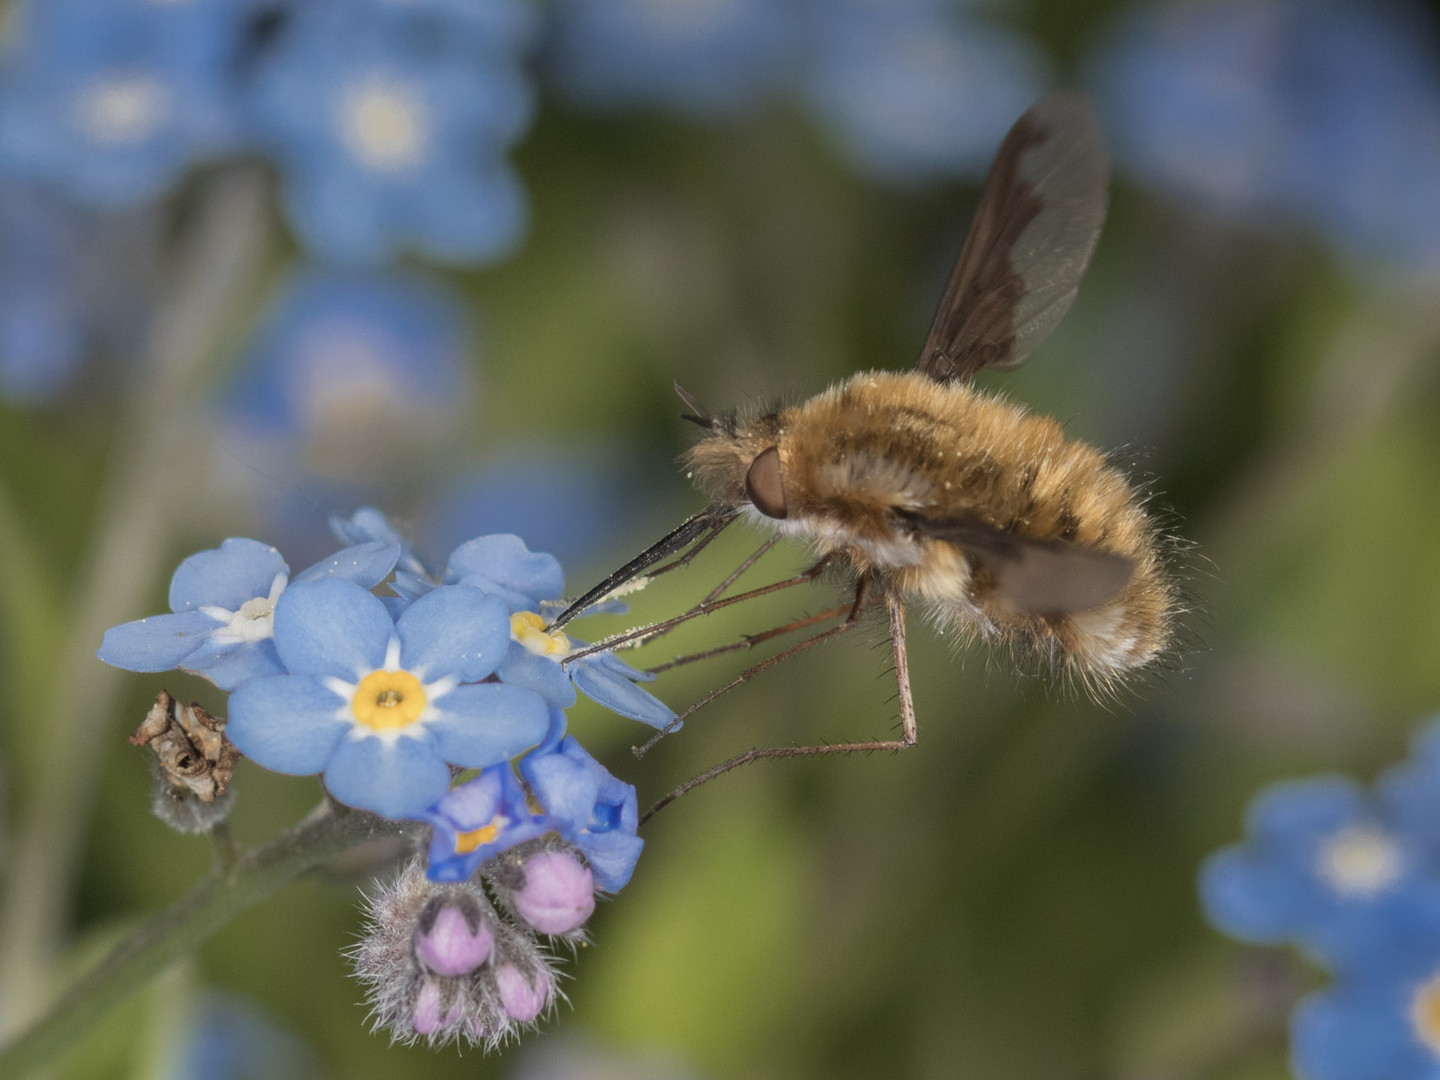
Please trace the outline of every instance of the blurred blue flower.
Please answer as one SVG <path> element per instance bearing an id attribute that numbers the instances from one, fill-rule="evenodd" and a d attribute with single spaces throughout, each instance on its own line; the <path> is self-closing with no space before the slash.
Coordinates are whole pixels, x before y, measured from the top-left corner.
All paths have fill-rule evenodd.
<path id="1" fill-rule="evenodd" d="M 440 882 L 468 881 L 480 864 L 509 848 L 544 834 L 551 828 L 544 816 L 532 814 L 527 805 L 525 791 L 508 762 L 484 769 L 479 776 L 449 791 L 432 807 L 416 816 L 433 827 L 427 858 L 429 879 Z"/>
<path id="2" fill-rule="evenodd" d="M 69 383 L 85 357 L 93 315 L 87 308 L 82 283 L 85 253 L 83 224 L 78 213 L 30 188 L 0 182 L 0 395 L 23 403 L 49 400 Z"/>
<path id="3" fill-rule="evenodd" d="M 1344 969 L 1382 966 L 1395 951 L 1403 952 L 1416 934 L 1440 933 L 1440 884 L 1433 867 L 1409 835 L 1396 829 L 1385 807 L 1345 777 L 1322 777 L 1274 785 L 1255 799 L 1249 811 L 1247 843 L 1215 853 L 1201 869 L 1200 890 L 1206 914 L 1215 925 L 1235 937 L 1261 943 L 1295 942 L 1332 966 Z"/>
<path id="4" fill-rule="evenodd" d="M 349 582 L 329 580 L 292 586 L 281 595 L 274 612 L 275 648 L 287 674 L 252 679 L 239 685 L 231 695 L 227 735 L 244 754 L 266 768 L 297 775 L 323 773 L 327 789 L 340 802 L 391 817 L 414 817 L 430 808 L 449 788 L 451 765 L 474 769 L 501 763 L 541 742 L 549 727 L 549 712 L 539 697 L 520 688 L 478 681 L 487 678 L 505 652 L 508 636 L 503 603 L 464 585 L 438 588 L 410 604 L 396 620 L 374 595 Z"/>
<path id="5" fill-rule="evenodd" d="M 1357 978 L 1346 978 L 1301 1002 L 1291 1019 L 1291 1056 L 1295 1073 L 1307 1080 L 1432 1080 L 1440 1066 L 1440 937 L 1411 938 L 1405 951 L 1395 957 L 1392 967 Z"/>
<path id="6" fill-rule="evenodd" d="M 1021 36 L 960 13 L 943 0 L 807 0 L 807 62 L 802 70 L 804 96 L 845 156 L 860 170 L 884 180 L 915 180 L 980 174 L 1012 122 L 1040 96 L 1045 80 L 1045 62 L 1038 48 Z"/>
<path id="7" fill-rule="evenodd" d="M 203 676 L 227 691 L 254 677 L 279 674 L 284 670 L 274 642 L 274 610 L 289 581 L 289 568 L 275 548 L 247 538 L 225 539 L 220 548 L 203 551 L 185 559 L 173 575 L 168 599 L 173 613 L 134 621 L 107 630 L 96 656 L 104 662 L 131 671 L 156 672 L 179 668 Z M 371 541 L 347 548 L 300 573 L 295 582 L 314 582 L 334 578 L 368 589 L 383 580 L 393 568 L 400 549 L 391 544 Z"/>
<path id="8" fill-rule="evenodd" d="M 582 447 L 527 447 L 523 456 L 507 456 L 457 480 L 437 496 L 423 516 L 422 532 L 434 551 L 451 550 L 466 538 L 501 532 L 517 534 L 533 550 L 551 552 L 563 564 L 602 558 L 631 534 L 651 532 L 634 518 L 655 500 L 641 497 L 650 478 L 647 463 L 630 460 L 589 445 Z"/>
<path id="9" fill-rule="evenodd" d="M 1122 20 L 1095 55 L 1091 67 L 1112 131 L 1116 162 L 1147 183 L 1197 199 L 1220 211 L 1262 222 L 1278 215 L 1316 228 L 1352 254 L 1388 256 L 1434 268 L 1440 261 L 1440 98 L 1440 73 L 1433 30 L 1422 10 L 1398 0 L 1264 0 L 1243 3 L 1215 1 L 1139 8 Z"/>
<path id="10" fill-rule="evenodd" d="M 654 106 L 700 116 L 728 115 L 747 107 L 783 83 L 793 59 L 798 30 L 791 7 L 773 0 L 559 0 L 552 9 L 552 37 L 548 68 L 562 92 L 580 104 L 603 108 Z"/>
<path id="11" fill-rule="evenodd" d="M 301 1039 L 277 1026 L 250 1001 L 237 995 L 209 991 L 190 1000 L 193 1010 L 178 1026 L 184 1039 L 173 1059 L 161 1073 L 163 1080 L 310 1080 L 324 1073 L 315 1054 Z"/>
<path id="12" fill-rule="evenodd" d="M 470 17 L 447 19 L 465 5 L 428 3 L 420 13 L 384 0 L 323 0 L 293 9 L 256 73 L 252 103 L 257 138 L 281 163 L 287 218 L 305 245 L 322 261 L 373 265 L 412 247 L 438 259 L 471 262 L 501 258 L 519 242 L 526 220 L 525 192 L 504 154 L 531 121 L 532 92 L 520 65 L 527 10 L 515 0 L 473 0 Z"/>
<path id="13" fill-rule="evenodd" d="M 33 0 L 15 5 L 15 19 L 0 66 L 0 170 L 15 177 L 58 184 L 77 200 L 106 204 L 131 203 L 161 195 L 190 164 L 232 148 L 241 132 L 234 62 L 246 21 L 256 5 L 250 0 L 192 0 L 186 3 L 157 3 L 152 0 Z"/>
<path id="14" fill-rule="evenodd" d="M 583 853 L 599 888 L 611 892 L 619 891 L 629 881 L 644 843 L 636 834 L 638 823 L 636 788 L 615 778 L 569 735 L 551 747 L 551 740 L 521 761 L 519 769 L 546 814 L 551 827 Z M 552 726 L 552 737 L 558 731 Z"/>
<path id="15" fill-rule="evenodd" d="M 1440 869 L 1440 718 L 1419 729 L 1413 740 L 1409 759 L 1383 773 L 1377 782 L 1377 788 L 1399 830 L 1404 832 L 1424 853 L 1430 864 Z"/>
<path id="16" fill-rule="evenodd" d="M 426 452 L 442 446 L 452 435 L 467 399 L 468 345 L 465 320 L 454 298 L 446 290 L 416 275 L 338 274 L 311 271 L 288 280 L 251 343 L 236 378 L 219 403 L 223 423 L 247 460 L 279 440 L 278 457 L 291 460 L 302 455 L 311 469 L 343 478 L 370 479 L 404 462 L 406 452 Z"/>

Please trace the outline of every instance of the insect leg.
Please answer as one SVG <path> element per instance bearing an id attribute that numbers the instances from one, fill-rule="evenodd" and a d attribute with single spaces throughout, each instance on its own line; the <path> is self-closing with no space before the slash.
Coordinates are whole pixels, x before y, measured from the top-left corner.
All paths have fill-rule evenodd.
<path id="1" fill-rule="evenodd" d="M 743 684 L 761 672 L 803 651 L 848 631 L 858 624 L 861 613 L 868 599 L 870 580 L 862 576 L 857 583 L 856 594 L 845 621 L 800 642 L 739 673 L 734 679 L 711 692 L 681 712 L 668 724 L 641 746 L 631 748 L 637 757 L 641 757 L 663 737 L 675 729 L 688 717 L 723 694 Z"/>
<path id="2" fill-rule="evenodd" d="M 698 787 L 713 779 L 751 762 L 782 758 L 907 749 L 917 744 L 918 732 L 909 678 L 903 603 L 895 595 L 887 598 L 900 706 L 902 731 L 901 739 L 769 748 L 752 748 L 702 773 L 680 785 L 650 807 L 639 819 L 641 826 L 666 806 Z M 836 631 L 847 628 L 851 622 L 837 627 Z M 826 634 L 821 634 L 810 642 L 825 638 Z"/>
<path id="3" fill-rule="evenodd" d="M 729 606 L 815 580 L 836 557 L 833 552 L 824 556 L 801 574 L 731 596 L 713 600 L 707 598 L 678 616 L 617 634 L 572 653 L 561 661 L 563 666 L 595 653 L 621 647 L 630 647 L 641 644 L 683 623 Z"/>
<path id="4" fill-rule="evenodd" d="M 658 674 L 671 669 L 726 653 L 753 647 L 782 634 L 814 625 L 846 614 L 852 605 L 846 604 L 825 612 L 814 615 L 756 634 L 744 635 L 740 640 L 700 652 L 678 657 L 645 670 L 647 674 Z"/>
<path id="5" fill-rule="evenodd" d="M 646 628 L 645 636 L 623 643 L 618 647 L 637 647 L 663 635 L 686 619 L 715 610 L 715 602 L 742 576 L 780 540 L 777 534 L 770 537 L 719 584 L 706 595 L 697 607 L 686 612 L 683 619 L 671 622 L 667 625 L 654 624 Z M 657 574 L 684 564 L 717 534 L 712 533 L 703 540 L 684 557 L 662 568 Z M 575 655 L 587 655 L 593 650 L 608 646 L 603 642 Z M 678 665 L 675 661 L 656 670 L 663 670 L 667 667 Z M 697 609 L 706 605 L 712 605 L 702 612 Z M 699 611 L 695 616 L 690 614 Z"/>

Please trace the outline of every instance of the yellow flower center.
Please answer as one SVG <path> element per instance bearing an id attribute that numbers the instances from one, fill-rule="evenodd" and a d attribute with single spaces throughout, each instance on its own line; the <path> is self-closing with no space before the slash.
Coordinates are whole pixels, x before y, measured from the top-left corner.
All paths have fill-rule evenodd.
<path id="1" fill-rule="evenodd" d="M 498 836 L 503 820 L 497 816 L 491 824 L 475 829 L 458 833 L 455 846 L 455 854 L 467 854 L 474 851 L 484 844 L 491 842 Z"/>
<path id="2" fill-rule="evenodd" d="M 352 709 L 357 722 L 376 731 L 392 730 L 405 727 L 417 721 L 426 705 L 426 696 L 420 681 L 407 671 L 389 671 L 377 670 L 364 677 L 359 684 L 352 701 Z"/>
<path id="3" fill-rule="evenodd" d="M 563 631 L 547 632 L 545 620 L 536 612 L 518 612 L 511 616 L 512 637 L 533 654 L 545 656 L 559 660 L 569 655 L 572 648 L 569 638 Z"/>
<path id="4" fill-rule="evenodd" d="M 1417 988 L 1411 1000 L 1410 1017 L 1416 1038 L 1435 1054 L 1440 1055 L 1440 973 L 1433 976 Z"/>

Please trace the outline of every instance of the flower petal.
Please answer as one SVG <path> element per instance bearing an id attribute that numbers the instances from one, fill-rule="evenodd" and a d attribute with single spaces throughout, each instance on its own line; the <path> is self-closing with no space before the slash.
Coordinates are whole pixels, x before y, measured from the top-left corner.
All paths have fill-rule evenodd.
<path id="1" fill-rule="evenodd" d="M 1313 884 L 1283 866 L 1240 847 L 1230 847 L 1213 854 L 1202 866 L 1199 884 L 1203 908 L 1210 921 L 1226 933 L 1242 940 L 1269 944 L 1280 943 L 1296 934 L 1311 906 Z"/>
<path id="2" fill-rule="evenodd" d="M 533 602 L 513 610 L 533 609 L 535 602 L 559 597 L 564 592 L 564 574 L 559 561 L 548 553 L 530 552 L 522 539 L 512 534 L 495 534 L 474 539 L 460 546 L 452 553 L 447 570 L 447 579 L 453 578 L 486 590 L 512 596 L 519 594 Z"/>
<path id="3" fill-rule="evenodd" d="M 563 709 L 574 705 L 577 699 L 576 691 L 570 679 L 558 661 L 532 653 L 518 642 L 511 641 L 505 657 L 495 672 L 502 682 L 530 690 L 538 694 L 551 704 Z"/>
<path id="4" fill-rule="evenodd" d="M 591 869 L 598 887 L 607 892 L 617 892 L 629 882 L 645 841 L 632 833 L 614 831 L 599 834 L 585 834 L 578 838 L 577 843 Z"/>
<path id="5" fill-rule="evenodd" d="M 178 667 L 180 662 L 206 644 L 211 632 L 222 624 L 197 610 L 182 613 L 161 615 L 122 624 L 105 631 L 97 657 L 106 663 L 127 670 L 141 672 L 162 672 Z"/>
<path id="6" fill-rule="evenodd" d="M 450 781 L 449 769 L 429 740 L 405 737 L 385 739 L 373 735 L 342 739 L 324 772 L 324 782 L 331 795 L 344 804 L 394 818 L 416 817 L 445 793 Z"/>
<path id="7" fill-rule="evenodd" d="M 248 757 L 265 768 L 284 773 L 306 776 L 321 771 L 352 724 L 343 717 L 346 703 L 312 676 L 281 675 L 253 679 L 238 686 L 230 696 L 226 735 Z"/>
<path id="8" fill-rule="evenodd" d="M 658 728 L 664 728 L 675 719 L 676 713 L 658 699 L 606 665 L 593 662 L 588 658 L 571 666 L 570 673 L 575 686 L 593 700 L 618 714 Z"/>
<path id="9" fill-rule="evenodd" d="M 275 607 L 275 641 L 280 658 L 291 673 L 310 675 L 332 675 L 352 682 L 359 676 L 382 666 L 394 624 L 380 600 L 354 583 L 333 578 L 320 581 L 300 583 L 285 589 Z"/>
<path id="10" fill-rule="evenodd" d="M 520 763 L 520 770 L 546 813 L 566 827 L 571 837 L 587 826 L 598 797 L 601 782 L 599 774 L 603 769 L 592 758 L 590 766 L 562 752 L 529 755 Z"/>
<path id="11" fill-rule="evenodd" d="M 510 642 L 509 613 L 499 599 L 467 586 L 442 586 L 413 601 L 395 624 L 401 643 L 401 665 L 424 681 L 431 681 L 452 674 L 467 682 L 479 681 L 492 673 L 505 656 Z"/>
<path id="12" fill-rule="evenodd" d="M 427 729 L 433 734 L 438 750 L 449 763 L 468 768 L 483 767 L 505 761 L 540 743 L 549 729 L 550 713 L 543 700 L 531 691 L 501 684 L 462 684 L 433 703 L 440 715 L 426 722 Z"/>
<path id="13" fill-rule="evenodd" d="M 401 553 L 400 546 L 379 541 L 370 541 L 348 547 L 306 569 L 295 577 L 294 583 L 323 580 L 332 577 L 353 582 L 369 590 L 387 578 L 396 565 Z"/>
<path id="14" fill-rule="evenodd" d="M 1311 842 L 1370 816 L 1366 797 L 1357 783 L 1348 777 L 1332 775 L 1274 784 L 1253 801 L 1246 816 L 1251 835 L 1262 842 L 1288 848 Z"/>
<path id="15" fill-rule="evenodd" d="M 636 669 L 627 664 L 610 651 L 595 654 L 594 660 L 607 669 L 628 679 L 633 682 L 651 682 L 659 678 L 656 674 Z"/>
<path id="16" fill-rule="evenodd" d="M 186 658 L 182 666 L 185 670 L 206 678 L 223 690 L 233 690 L 245 681 L 255 678 L 284 674 L 285 669 L 279 658 L 272 637 L 257 641 L 217 645 L 212 638 Z"/>
<path id="17" fill-rule="evenodd" d="M 196 553 L 183 561 L 173 575 L 169 593 L 171 610 L 178 613 L 207 605 L 218 606 L 233 612 L 250 599 L 269 596 L 275 576 L 288 573 L 288 566 L 275 547 L 251 539 L 231 538 L 223 541 L 221 547 Z"/>

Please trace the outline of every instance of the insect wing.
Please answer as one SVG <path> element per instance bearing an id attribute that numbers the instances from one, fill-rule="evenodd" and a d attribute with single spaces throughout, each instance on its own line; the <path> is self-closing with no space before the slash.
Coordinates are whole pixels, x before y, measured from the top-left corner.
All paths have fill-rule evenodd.
<path id="1" fill-rule="evenodd" d="M 917 534 L 955 544 L 974 562 L 985 568 L 994 579 L 994 595 L 1012 609 L 1038 615 L 1059 615 L 1091 610 L 1111 601 L 1129 582 L 1136 566 L 1129 558 L 1057 540 L 1038 540 L 1016 536 L 982 523 L 969 520 L 939 521 L 913 518 Z"/>
<path id="2" fill-rule="evenodd" d="M 1080 93 L 1060 93 L 1045 98 L 1024 114 L 1010 130 L 988 175 L 977 213 L 944 293 L 916 368 L 939 382 L 965 381 L 983 367 L 1008 369 L 1022 362 L 1059 322 L 1072 303 L 1102 227 L 1107 203 L 1108 163 L 1098 122 L 1088 98 Z"/>

